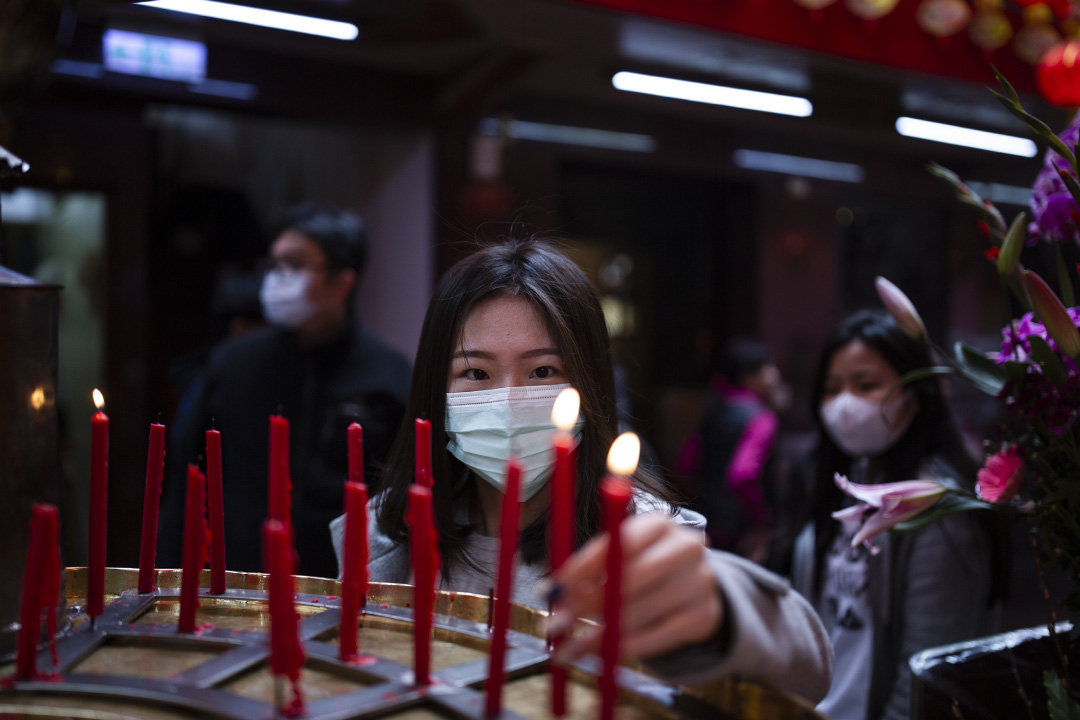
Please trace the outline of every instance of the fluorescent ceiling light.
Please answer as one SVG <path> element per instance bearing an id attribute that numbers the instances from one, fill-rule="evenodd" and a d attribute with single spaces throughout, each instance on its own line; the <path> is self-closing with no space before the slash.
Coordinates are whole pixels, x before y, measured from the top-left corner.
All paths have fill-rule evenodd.
<path id="1" fill-rule="evenodd" d="M 583 146 L 596 148 L 638 152 L 651 152 L 656 150 L 656 139 L 648 135 L 598 129 L 514 120 L 500 120 L 493 118 L 487 118 L 480 123 L 480 131 L 490 134 L 505 134 L 506 138 Z"/>
<path id="2" fill-rule="evenodd" d="M 353 40 L 358 36 L 359 30 L 355 25 L 348 23 L 221 2 L 214 0 L 155 0 L 148 2 L 140 2 L 139 5 L 237 22 L 343 40 Z"/>
<path id="3" fill-rule="evenodd" d="M 855 183 L 862 182 L 865 178 L 865 171 L 860 165 L 759 151 L 740 149 L 733 154 L 733 161 L 739 168 L 781 173 L 792 175 Z"/>
<path id="4" fill-rule="evenodd" d="M 611 81 L 616 89 L 684 100 L 800 117 L 811 116 L 813 104 L 805 98 L 740 89 L 623 71 L 615 74 Z"/>
<path id="5" fill-rule="evenodd" d="M 1037 148 L 1034 142 L 1028 139 L 929 121 L 906 117 L 899 117 L 896 122 L 896 130 L 904 136 L 1025 157 L 1036 156 Z"/>
<path id="6" fill-rule="evenodd" d="M 994 183 L 967 182 L 971 189 L 980 195 L 984 199 L 996 203 L 1009 204 L 1023 206 L 1030 204 L 1032 193 L 1032 188 Z"/>

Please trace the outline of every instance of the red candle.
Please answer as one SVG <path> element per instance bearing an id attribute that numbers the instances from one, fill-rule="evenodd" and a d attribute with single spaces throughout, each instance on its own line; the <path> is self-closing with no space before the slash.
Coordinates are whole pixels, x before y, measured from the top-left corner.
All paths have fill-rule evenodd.
<path id="1" fill-rule="evenodd" d="M 282 416 L 270 416 L 269 482 L 269 495 L 268 506 L 270 519 L 278 520 L 287 525 L 291 525 L 291 491 L 289 441 L 289 421 Z"/>
<path id="2" fill-rule="evenodd" d="M 551 568 L 553 572 L 562 566 L 572 553 L 574 547 L 575 517 L 576 470 L 574 466 L 573 439 L 567 432 L 558 432 L 554 438 L 555 464 L 553 475 L 549 539 Z M 566 693 L 568 672 L 565 667 L 551 663 L 550 670 L 552 681 L 552 713 L 559 718 L 567 713 Z M 564 635 L 551 638 L 553 650 L 563 643 Z"/>
<path id="3" fill-rule="evenodd" d="M 108 493 L 108 459 L 109 419 L 101 409 L 105 403 L 101 393 L 95 388 L 94 400 L 98 410 L 92 417 L 91 440 L 90 511 L 89 523 L 87 613 L 92 619 L 103 614 L 106 556 L 107 497 Z"/>
<path id="4" fill-rule="evenodd" d="M 224 524 L 221 448 L 221 434 L 215 428 L 205 432 L 206 451 L 209 523 L 211 546 L 211 570 L 210 593 L 214 595 L 224 594 L 226 589 L 226 577 Z"/>
<path id="5" fill-rule="evenodd" d="M 16 676 L 21 679 L 33 679 L 37 674 L 36 660 L 42 610 L 47 607 L 49 614 L 49 627 L 50 645 L 55 634 L 55 619 L 59 588 L 58 513 L 55 506 L 43 504 L 34 504 L 31 518 L 29 543 L 22 590 L 16 662 Z M 56 661 L 54 651 L 54 666 Z"/>
<path id="6" fill-rule="evenodd" d="M 357 652 L 357 615 L 366 598 L 368 577 L 367 569 L 368 549 L 367 526 L 367 513 L 368 493 L 366 485 L 350 481 L 345 486 L 346 527 L 344 544 L 339 637 L 340 657 L 344 662 L 354 658 Z"/>
<path id="7" fill-rule="evenodd" d="M 433 484 L 431 465 L 431 429 L 430 420 L 416 418 L 415 423 L 415 483 L 423 487 L 431 488 Z"/>
<path id="8" fill-rule="evenodd" d="M 489 675 L 486 699 L 486 713 L 489 718 L 500 714 L 502 691 L 504 680 L 504 664 L 514 568 L 514 556 L 517 551 L 520 510 L 520 465 L 512 459 L 507 462 L 507 481 L 501 509 L 500 548 L 498 571 L 496 582 L 496 595 L 493 612 L 493 636 L 491 641 Z"/>
<path id="9" fill-rule="evenodd" d="M 439 564 L 432 512 L 432 494 L 431 489 L 414 484 L 409 487 L 409 505 L 406 518 L 409 527 L 411 560 L 414 578 L 414 671 L 416 685 L 429 685 L 430 659 L 430 641 L 434 595 L 434 583 Z"/>
<path id="10" fill-rule="evenodd" d="M 607 476 L 602 483 L 601 492 L 604 510 L 604 524 L 609 540 L 608 552 L 606 560 L 606 579 L 603 604 L 604 624 L 601 648 L 602 672 L 599 682 L 601 693 L 601 720 L 613 719 L 617 695 L 615 673 L 619 655 L 621 608 L 622 562 L 621 527 L 631 496 L 630 484 L 623 478 Z"/>
<path id="11" fill-rule="evenodd" d="M 354 422 L 348 426 L 347 433 L 348 467 L 348 481 L 356 483 L 364 483 L 363 460 L 363 433 L 361 424 Z"/>
<path id="12" fill-rule="evenodd" d="M 188 470 L 182 557 L 182 571 L 178 631 L 182 633 L 193 633 L 195 629 L 195 619 L 198 600 L 200 573 L 205 564 L 206 537 L 205 508 L 205 478 L 195 465 L 189 465 Z"/>
<path id="13" fill-rule="evenodd" d="M 164 457 L 164 425 L 152 423 L 150 428 L 145 483 L 139 572 L 137 590 L 141 593 L 151 592 L 154 588 L 154 574 L 158 519 Z"/>
<path id="14" fill-rule="evenodd" d="M 294 601 L 293 558 L 291 543 L 291 533 L 288 527 L 280 521 L 271 519 L 264 522 L 264 552 L 269 568 L 269 603 L 271 622 L 271 652 L 270 661 L 271 671 L 274 675 L 285 676 L 292 682 L 294 694 L 291 716 L 302 707 L 298 683 L 304 658 L 304 651 L 298 635 L 298 624 Z"/>
<path id="15" fill-rule="evenodd" d="M 553 438 L 555 464 L 552 482 L 549 539 L 550 568 L 553 572 L 560 568 L 572 553 L 575 545 L 575 521 L 576 475 L 574 447 L 574 440 L 569 431 L 576 425 L 580 408 L 580 395 L 572 388 L 566 388 L 559 395 L 552 409 L 552 422 L 559 430 Z M 565 667 L 549 663 L 552 682 L 552 714 L 558 717 L 564 716 L 567 710 L 566 693 L 568 673 Z M 564 637 L 560 635 L 550 639 L 553 651 L 562 644 Z"/>

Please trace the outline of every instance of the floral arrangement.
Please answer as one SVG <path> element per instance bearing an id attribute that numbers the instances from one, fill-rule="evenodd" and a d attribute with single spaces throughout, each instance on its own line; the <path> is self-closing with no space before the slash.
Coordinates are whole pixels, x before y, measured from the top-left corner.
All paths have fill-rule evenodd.
<path id="1" fill-rule="evenodd" d="M 834 515 L 839 521 L 858 525 L 853 543 L 868 542 L 885 529 L 912 530 L 956 512 L 985 508 L 1020 513 L 1030 519 L 1032 543 L 1043 566 L 1061 570 L 1068 584 L 1065 605 L 1074 613 L 1080 611 L 1080 333 L 1080 314 L 1060 244 L 1080 241 L 1080 170 L 1077 163 L 1080 113 L 1060 136 L 1024 110 L 1013 87 L 998 73 L 1002 92 L 990 91 L 1049 145 L 1043 166 L 1035 182 L 1031 202 L 1032 222 L 1023 211 L 1008 226 L 1000 212 L 950 171 L 933 163 L 929 171 L 948 182 L 961 202 L 975 207 L 980 213 L 979 229 L 988 240 L 987 259 L 993 263 L 1002 281 L 1026 312 L 1003 327 L 1000 352 L 986 353 L 959 342 L 950 354 L 932 344 L 916 309 L 901 289 L 884 278 L 876 279 L 877 292 L 903 332 L 930 344 L 941 366 L 919 369 L 901 378 L 897 386 L 933 375 L 958 374 L 1004 403 L 1005 418 L 996 439 L 987 442 L 987 460 L 978 474 L 975 495 L 928 479 L 882 485 L 857 485 L 838 475 L 837 484 L 860 503 Z M 1019 259 L 1024 246 L 1049 242 L 1057 250 L 1057 293 L 1037 274 L 1023 267 Z M 1051 703 L 1051 717 L 1080 717 L 1080 707 L 1062 691 L 1062 680 L 1049 672 L 1044 680 Z"/>

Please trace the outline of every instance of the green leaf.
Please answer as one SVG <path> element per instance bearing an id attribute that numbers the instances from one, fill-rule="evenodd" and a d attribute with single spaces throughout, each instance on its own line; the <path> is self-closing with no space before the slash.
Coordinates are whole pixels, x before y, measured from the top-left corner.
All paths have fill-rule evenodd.
<path id="1" fill-rule="evenodd" d="M 1044 373 L 1051 382 L 1059 388 L 1063 387 L 1067 378 L 1067 372 L 1058 355 L 1044 339 L 1037 335 L 1029 335 L 1028 340 L 1031 347 L 1032 357 L 1042 366 Z"/>
<path id="2" fill-rule="evenodd" d="M 1075 306 L 1075 297 L 1073 287 L 1068 270 L 1065 264 L 1063 253 L 1060 243 L 1055 243 L 1057 271 L 1062 303 L 1068 308 Z M 1072 184 L 1076 186 L 1078 192 L 1080 192 L 1080 185 L 1078 185 L 1075 178 L 1069 175 L 1072 180 Z"/>
<path id="3" fill-rule="evenodd" d="M 1011 507 L 1003 505 L 997 505 L 983 501 L 971 495 L 950 489 L 937 503 L 918 515 L 891 528 L 901 533 L 914 531 L 954 514 L 976 510 L 1012 511 Z"/>
<path id="4" fill-rule="evenodd" d="M 1013 361 L 1006 361 L 1003 366 L 1007 378 L 1015 380 L 1019 379 L 1026 375 L 1029 368 L 1027 362 Z"/>
<path id="5" fill-rule="evenodd" d="M 953 368 L 945 366 L 931 366 L 933 367 L 920 368 L 910 371 L 904 375 L 891 386 L 886 395 L 887 399 L 893 392 L 912 383 L 931 377 L 956 374 Z"/>
<path id="6" fill-rule="evenodd" d="M 958 371 L 979 389 L 988 394 L 996 396 L 1000 393 L 1008 377 L 1004 368 L 998 364 L 984 353 L 959 340 L 954 346 L 954 350 Z"/>
<path id="7" fill-rule="evenodd" d="M 1043 682 L 1048 701 L 1048 713 L 1050 720 L 1080 720 L 1080 705 L 1069 696 L 1063 681 L 1055 671 L 1047 670 L 1043 672 Z"/>

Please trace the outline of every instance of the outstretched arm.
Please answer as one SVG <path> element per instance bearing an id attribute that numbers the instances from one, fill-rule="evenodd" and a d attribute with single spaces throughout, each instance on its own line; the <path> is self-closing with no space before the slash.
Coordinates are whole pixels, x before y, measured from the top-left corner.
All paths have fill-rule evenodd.
<path id="1" fill-rule="evenodd" d="M 705 548 L 700 533 L 677 525 L 666 516 L 651 514 L 628 518 L 623 525 L 623 599 L 621 652 L 627 659 L 648 658 L 653 669 L 680 681 L 693 684 L 731 674 L 818 701 L 827 692 L 831 672 L 831 652 L 823 629 L 811 606 L 780 578 L 746 560 Z M 604 567 L 608 543 L 606 534 L 594 538 L 552 576 L 557 599 L 551 630 L 554 635 L 568 628 L 576 617 L 599 617 L 603 601 Z M 560 660 L 566 661 L 599 648 L 600 634 L 598 627 L 563 644 Z"/>

